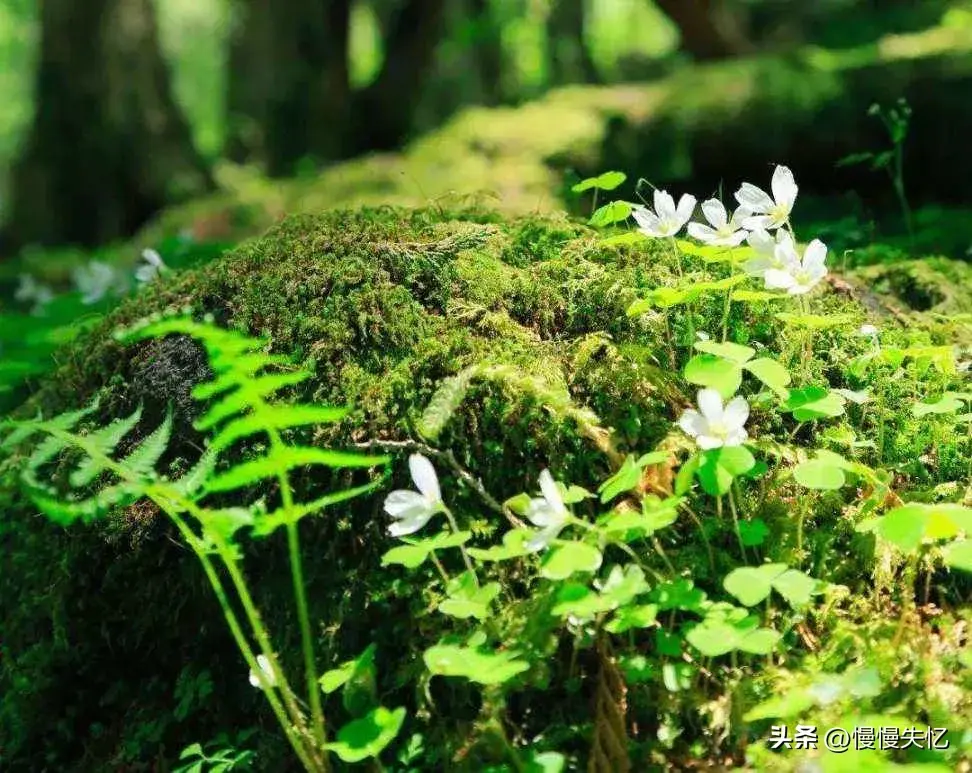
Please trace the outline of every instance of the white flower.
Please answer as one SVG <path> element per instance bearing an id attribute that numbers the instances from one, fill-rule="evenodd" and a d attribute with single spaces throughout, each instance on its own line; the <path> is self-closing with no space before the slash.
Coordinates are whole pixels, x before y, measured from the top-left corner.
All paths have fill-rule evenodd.
<path id="1" fill-rule="evenodd" d="M 271 687 L 276 686 L 277 683 L 275 675 L 268 659 L 264 654 L 259 654 L 256 659 L 260 670 Z M 251 685 L 258 688 L 262 686 L 258 674 L 252 669 L 250 669 L 249 676 L 249 680 Z"/>
<path id="2" fill-rule="evenodd" d="M 775 238 L 765 230 L 759 229 L 751 232 L 746 238 L 747 243 L 757 253 L 756 257 L 747 260 L 743 267 L 746 273 L 763 278 L 769 269 L 785 269 L 792 246 L 792 237 L 785 229 L 777 229 Z"/>
<path id="3" fill-rule="evenodd" d="M 749 415 L 749 406 L 744 397 L 736 396 L 725 407 L 718 391 L 709 387 L 698 391 L 697 399 L 699 410 L 689 409 L 684 412 L 678 422 L 679 427 L 694 439 L 702 450 L 742 445 L 749 436 L 744 427 Z"/>
<path id="4" fill-rule="evenodd" d="M 858 333 L 859 336 L 868 337 L 876 337 L 879 333 L 879 329 L 872 324 L 864 324 L 859 328 Z"/>
<path id="5" fill-rule="evenodd" d="M 747 234 L 742 223 L 753 214 L 748 208 L 741 206 L 735 210 L 730 219 L 722 202 L 717 199 L 709 199 L 702 204 L 701 208 L 706 219 L 710 225 L 694 222 L 688 225 L 688 231 L 689 235 L 708 245 L 717 246 L 735 247 L 742 243 Z"/>
<path id="6" fill-rule="evenodd" d="M 664 190 L 654 190 L 654 211 L 642 206 L 636 206 L 632 214 L 639 226 L 639 231 L 648 236 L 655 237 L 668 237 L 677 235 L 692 216 L 697 201 L 695 197 L 689 194 L 683 194 L 676 207 L 673 197 Z"/>
<path id="7" fill-rule="evenodd" d="M 788 167 L 778 165 L 775 169 L 771 184 L 773 195 L 772 197 L 760 188 L 750 183 L 744 183 L 734 195 L 740 205 L 754 213 L 743 221 L 743 227 L 752 230 L 770 230 L 782 227 L 789 219 L 798 191 L 792 172 Z"/>
<path id="8" fill-rule="evenodd" d="M 41 313 L 46 305 L 53 300 L 54 294 L 52 290 L 46 285 L 39 283 L 30 275 L 23 274 L 19 276 L 19 284 L 14 295 L 15 299 L 22 302 L 34 302 L 32 313 L 37 314 Z"/>
<path id="9" fill-rule="evenodd" d="M 525 547 L 532 552 L 546 549 L 568 523 L 569 514 L 557 486 L 548 469 L 544 469 L 539 476 L 539 482 L 542 498 L 532 498 L 525 514 L 527 519 L 540 530 L 525 543 Z"/>
<path id="10" fill-rule="evenodd" d="M 106 296 L 111 289 L 117 285 L 118 279 L 113 268 L 104 262 L 98 261 L 92 261 L 77 268 L 71 273 L 75 286 L 82 296 L 82 304 L 90 305 L 99 301 Z"/>
<path id="11" fill-rule="evenodd" d="M 157 251 L 150 248 L 144 249 L 141 256 L 144 263 L 137 268 L 135 272 L 135 276 L 138 282 L 144 284 L 152 281 L 160 274 L 168 270 L 168 268 Z"/>
<path id="12" fill-rule="evenodd" d="M 791 240 L 777 247 L 777 254 L 784 258 L 784 267 L 768 269 L 764 276 L 766 289 L 782 289 L 793 295 L 806 294 L 821 281 L 828 273 L 825 263 L 827 252 L 826 244 L 815 238 L 806 248 L 801 259 Z"/>
<path id="13" fill-rule="evenodd" d="M 412 454 L 409 459 L 409 466 L 413 482 L 418 491 L 406 490 L 394 490 L 385 498 L 384 509 L 395 520 L 388 528 L 389 534 L 395 537 L 411 534 L 423 528 L 433 515 L 440 511 L 442 505 L 441 494 L 435 469 L 427 458 L 420 454 Z"/>

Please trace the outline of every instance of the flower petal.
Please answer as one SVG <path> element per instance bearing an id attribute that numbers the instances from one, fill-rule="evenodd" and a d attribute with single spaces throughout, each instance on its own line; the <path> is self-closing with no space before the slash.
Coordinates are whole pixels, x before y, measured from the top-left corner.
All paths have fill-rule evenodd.
<path id="1" fill-rule="evenodd" d="M 633 212 L 636 221 L 640 227 L 639 230 L 646 235 L 656 237 L 665 235 L 661 226 L 661 222 L 658 216 L 646 209 L 640 212 Z"/>
<path id="2" fill-rule="evenodd" d="M 733 213 L 731 218 L 728 224 L 734 229 L 738 229 L 743 227 L 743 221 L 753 215 L 754 213 L 744 206 L 740 205 Z"/>
<path id="3" fill-rule="evenodd" d="M 746 238 L 747 243 L 751 247 L 758 253 L 772 255 L 777 243 L 769 232 L 763 229 L 757 229 L 751 231 Z"/>
<path id="4" fill-rule="evenodd" d="M 702 415 L 695 409 L 686 409 L 678 420 L 678 426 L 687 434 L 693 437 L 697 437 L 705 433 L 708 428 L 708 423 Z"/>
<path id="5" fill-rule="evenodd" d="M 765 287 L 768 289 L 790 289 L 797 283 L 792 274 L 788 271 L 776 268 L 771 268 L 765 272 L 764 277 Z"/>
<path id="6" fill-rule="evenodd" d="M 727 435 L 723 443 L 724 447 L 729 447 L 742 445 L 748 438 L 748 432 L 744 429 L 740 429 Z"/>
<path id="7" fill-rule="evenodd" d="M 721 395 L 716 389 L 710 388 L 704 388 L 697 393 L 697 399 L 701 415 L 710 423 L 720 422 L 723 418 L 723 403 Z"/>
<path id="8" fill-rule="evenodd" d="M 814 239 L 807 247 L 804 253 L 802 262 L 805 270 L 812 271 L 815 269 L 824 267 L 827 254 L 827 248 L 825 244 L 818 239 Z"/>
<path id="9" fill-rule="evenodd" d="M 752 231 L 761 230 L 773 230 L 779 226 L 775 222 L 774 218 L 768 215 L 755 215 L 744 219 L 742 224 L 745 229 Z"/>
<path id="10" fill-rule="evenodd" d="M 551 542 L 556 539 L 563 527 L 564 526 L 551 526 L 540 530 L 524 543 L 524 547 L 531 552 L 537 552 L 548 548 Z"/>
<path id="11" fill-rule="evenodd" d="M 764 191 L 758 187 L 750 183 L 744 183 L 735 194 L 736 200 L 743 206 L 758 214 L 764 213 L 774 207 L 774 200 Z"/>
<path id="12" fill-rule="evenodd" d="M 549 471 L 546 467 L 540 474 L 539 479 L 539 483 L 542 494 L 548 503 L 555 512 L 562 513 L 566 513 L 566 509 L 557 485 Z"/>
<path id="13" fill-rule="evenodd" d="M 384 508 L 385 512 L 395 518 L 409 517 L 410 512 L 423 511 L 432 509 L 428 500 L 420 493 L 410 490 L 395 490 L 388 494 L 384 502 Z"/>
<path id="14" fill-rule="evenodd" d="M 741 396 L 737 396 L 731 400 L 725 407 L 723 415 L 723 423 L 733 431 L 741 430 L 749 417 L 750 407 L 745 398 Z"/>
<path id="15" fill-rule="evenodd" d="M 417 489 L 431 502 L 441 502 L 441 495 L 437 475 L 433 466 L 427 458 L 420 454 L 412 454 L 409 459 L 409 467 L 413 481 Z"/>
<path id="16" fill-rule="evenodd" d="M 538 527 L 546 527 L 558 520 L 562 520 L 562 515 L 554 510 L 545 498 L 532 498 L 525 511 L 525 517 L 534 525 Z"/>
<path id="17" fill-rule="evenodd" d="M 708 450 L 721 447 L 724 445 L 724 440 L 720 437 L 705 435 L 701 435 L 696 440 L 698 446 L 703 450 Z"/>
<path id="18" fill-rule="evenodd" d="M 792 171 L 786 166 L 778 165 L 774 171 L 771 185 L 774 199 L 778 205 L 781 205 L 788 210 L 792 209 L 794 203 L 797 196 L 798 190 Z"/>
<path id="19" fill-rule="evenodd" d="M 718 233 L 712 228 L 705 224 L 696 222 L 688 223 L 688 234 L 694 238 L 706 244 L 710 244 L 718 238 Z"/>
<path id="20" fill-rule="evenodd" d="M 689 194 L 683 194 L 680 199 L 675 214 L 679 223 L 679 228 L 687 222 L 688 222 L 694 213 L 697 201 L 696 196 Z"/>
<path id="21" fill-rule="evenodd" d="M 673 197 L 667 191 L 655 189 L 653 197 L 655 212 L 658 217 L 663 220 L 674 218 L 677 212 Z"/>
<path id="22" fill-rule="evenodd" d="M 432 510 L 428 510 L 421 512 L 415 512 L 404 518 L 395 521 L 389 525 L 387 530 L 390 535 L 394 537 L 398 537 L 408 535 L 417 532 L 427 524 L 432 515 Z"/>
<path id="23" fill-rule="evenodd" d="M 728 216 L 725 207 L 720 200 L 713 198 L 702 203 L 701 207 L 703 214 L 709 223 L 717 229 L 725 227 L 728 223 Z"/>

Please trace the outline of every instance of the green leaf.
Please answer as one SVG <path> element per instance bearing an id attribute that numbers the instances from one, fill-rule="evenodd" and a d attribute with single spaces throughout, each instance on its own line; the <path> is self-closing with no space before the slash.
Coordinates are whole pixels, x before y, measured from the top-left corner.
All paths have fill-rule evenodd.
<path id="1" fill-rule="evenodd" d="M 632 231 L 615 235 L 601 239 L 601 244 L 605 246 L 613 246 L 617 247 L 624 246 L 633 246 L 647 241 L 648 237 L 638 231 Z"/>
<path id="2" fill-rule="evenodd" d="M 526 549 L 524 545 L 534 534 L 533 530 L 524 528 L 510 530 L 504 534 L 502 546 L 494 546 L 487 549 L 468 548 L 467 553 L 473 558 L 480 561 L 503 561 L 528 555 L 530 551 Z"/>
<path id="3" fill-rule="evenodd" d="M 319 678 L 319 684 L 324 694 L 330 694 L 342 687 L 358 673 L 373 671 L 376 651 L 376 646 L 373 642 L 357 657 L 348 661 L 336 668 L 326 672 Z"/>
<path id="4" fill-rule="evenodd" d="M 743 365 L 749 361 L 756 354 L 756 350 L 750 347 L 734 343 L 728 342 L 721 343 L 713 341 L 699 341 L 694 344 L 694 348 L 701 352 L 711 354 L 722 358 L 739 365 Z"/>
<path id="5" fill-rule="evenodd" d="M 627 219 L 633 210 L 633 205 L 627 201 L 613 201 L 595 210 L 587 224 L 595 227 L 604 227 Z"/>
<path id="6" fill-rule="evenodd" d="M 798 608 L 809 604 L 818 587 L 818 582 L 804 573 L 794 569 L 788 569 L 772 580 L 772 586 L 792 607 Z"/>
<path id="7" fill-rule="evenodd" d="M 964 539 L 966 540 L 957 541 L 945 547 L 942 552 L 944 563 L 952 568 L 972 573 L 972 539 Z"/>
<path id="8" fill-rule="evenodd" d="M 490 604 L 500 594 L 500 583 L 492 582 L 480 587 L 477 582 L 475 575 L 467 571 L 450 582 L 448 590 L 449 597 L 439 604 L 438 610 L 444 614 L 461 619 L 474 618 L 480 620 L 486 619 L 490 613 Z"/>
<path id="9" fill-rule="evenodd" d="M 180 760 L 186 759 L 190 757 L 204 756 L 203 747 L 198 743 L 194 743 L 184 748 L 179 757 Z"/>
<path id="10" fill-rule="evenodd" d="M 87 437 L 88 441 L 94 444 L 101 453 L 108 456 L 112 453 L 120 441 L 132 431 L 141 419 L 142 410 L 140 406 L 134 413 L 127 417 L 114 420 L 106 426 L 90 433 Z M 80 488 L 92 482 L 106 468 L 102 463 L 89 456 L 85 458 L 71 474 L 69 480 L 72 488 Z"/>
<path id="11" fill-rule="evenodd" d="M 485 685 L 501 684 L 508 681 L 529 668 L 529 664 L 522 660 L 518 660 L 515 654 L 509 650 L 487 651 L 469 646 L 451 645 L 436 645 L 426 650 L 423 656 L 424 662 L 432 675 L 463 678 Z"/>
<path id="12" fill-rule="evenodd" d="M 876 522 L 875 531 L 884 539 L 893 544 L 906 554 L 916 553 L 924 540 L 934 541 L 954 538 L 961 533 L 972 534 L 972 508 L 950 503 L 933 504 L 915 503 L 908 503 L 900 507 L 893 509 Z"/>
<path id="13" fill-rule="evenodd" d="M 600 593 L 610 609 L 627 605 L 640 595 L 650 590 L 641 567 L 634 563 L 623 568 L 617 565 L 613 567 L 607 578 L 600 587 Z"/>
<path id="14" fill-rule="evenodd" d="M 787 388 L 791 381 L 790 373 L 781 363 L 769 358 L 760 358 L 748 362 L 743 365 L 744 369 L 750 372 L 765 385 L 785 399 L 787 395 Z"/>
<path id="15" fill-rule="evenodd" d="M 345 725 L 338 731 L 336 741 L 326 744 L 325 748 L 334 752 L 343 762 L 354 763 L 368 758 L 377 757 L 398 735 L 406 715 L 406 709 L 402 707 L 391 711 L 383 707 L 377 707 L 366 715 Z"/>
<path id="16" fill-rule="evenodd" d="M 599 613 L 610 609 L 607 601 L 599 594 L 583 584 L 570 582 L 564 584 L 558 589 L 551 612 L 561 618 L 573 616 L 581 620 L 591 620 Z"/>
<path id="17" fill-rule="evenodd" d="M 173 416 L 170 410 L 161 425 L 121 461 L 121 465 L 133 473 L 140 476 L 146 476 L 150 474 L 167 448 L 171 434 Z"/>
<path id="18" fill-rule="evenodd" d="M 841 395 L 832 390 L 817 386 L 811 386 L 800 389 L 790 390 L 788 398 L 784 405 L 784 410 L 792 413 L 795 419 L 802 422 L 820 418 L 841 416 L 844 412 L 845 400 Z"/>
<path id="19" fill-rule="evenodd" d="M 739 523 L 740 536 L 744 545 L 748 547 L 753 547 L 762 545 L 769 534 L 769 529 L 764 521 L 759 518 L 755 518 L 750 521 L 743 521 Z"/>
<path id="20" fill-rule="evenodd" d="M 619 634 L 635 628 L 645 628 L 655 624 L 659 607 L 655 604 L 645 604 L 637 606 L 626 606 L 619 609 L 605 627 L 610 633 Z"/>
<path id="21" fill-rule="evenodd" d="M 467 368 L 456 375 L 448 377 L 441 382 L 425 410 L 416 424 L 416 429 L 423 438 L 432 442 L 436 441 L 465 398 L 477 372 L 476 368 Z"/>
<path id="22" fill-rule="evenodd" d="M 210 442 L 216 450 L 223 450 L 230 447 L 238 440 L 270 430 L 278 430 L 291 429 L 296 427 L 340 421 L 348 412 L 347 408 L 337 407 L 295 404 L 274 406 L 270 409 L 244 415 L 227 423 Z"/>
<path id="23" fill-rule="evenodd" d="M 962 393 L 957 393 L 947 392 L 935 402 L 920 402 L 913 404 L 912 409 L 913 415 L 920 418 L 930 414 L 947 414 L 954 413 L 963 408 L 969 396 Z"/>
<path id="24" fill-rule="evenodd" d="M 674 487 L 674 493 L 679 496 L 684 496 L 691 489 L 693 481 L 697 473 L 702 460 L 701 453 L 696 453 L 688 459 L 680 468 L 676 476 Z"/>
<path id="25" fill-rule="evenodd" d="M 279 446 L 270 449 L 266 455 L 237 465 L 211 479 L 206 486 L 207 493 L 215 493 L 231 491 L 258 483 L 267 478 L 272 478 L 298 468 L 317 465 L 335 468 L 372 467 L 387 463 L 391 458 L 387 456 L 373 456 L 314 447 L 288 446 Z"/>
<path id="26" fill-rule="evenodd" d="M 626 457 L 620 469 L 603 483 L 598 489 L 601 503 L 606 503 L 623 493 L 632 490 L 641 482 L 641 471 L 645 466 L 662 463 L 668 460 L 669 454 L 662 452 L 652 452 L 635 459 L 633 455 Z"/>
<path id="27" fill-rule="evenodd" d="M 613 190 L 623 184 L 627 178 L 624 172 L 617 171 L 607 171 L 595 177 L 586 178 L 571 187 L 573 193 L 581 193 L 590 189 L 595 188 L 605 191 Z"/>
<path id="28" fill-rule="evenodd" d="M 415 569 L 422 565 L 434 551 L 458 547 L 466 543 L 473 534 L 467 530 L 459 533 L 443 532 L 428 538 L 414 541 L 406 540 L 408 544 L 397 546 L 387 551 L 382 557 L 382 566 L 401 565 L 409 569 Z"/>
<path id="29" fill-rule="evenodd" d="M 525 773 L 563 773 L 566 765 L 566 760 L 563 754 L 553 751 L 538 753 L 530 752 L 526 762 Z"/>
<path id="30" fill-rule="evenodd" d="M 596 547 L 580 542 L 561 542 L 556 544 L 546 553 L 541 564 L 540 572 L 543 577 L 554 580 L 561 580 L 566 579 L 576 573 L 586 572 L 590 573 L 594 572 L 601 566 L 602 554 Z"/>
<path id="31" fill-rule="evenodd" d="M 705 387 L 710 387 L 716 389 L 724 400 L 731 398 L 738 390 L 742 382 L 742 369 L 738 364 L 711 354 L 701 354 L 693 357 L 686 365 L 684 371 L 684 377 L 688 382 Z"/>
<path id="32" fill-rule="evenodd" d="M 747 607 L 751 607 L 765 600 L 771 593 L 773 579 L 787 569 L 786 564 L 767 564 L 759 567 L 741 567 L 734 570 L 725 577 L 723 583 L 725 590 Z"/>
<path id="33" fill-rule="evenodd" d="M 816 490 L 837 490 L 846 484 L 846 477 L 843 469 L 820 459 L 814 459 L 797 465 L 793 472 L 795 480 L 804 487 Z"/>
<path id="34" fill-rule="evenodd" d="M 756 463 L 755 459 L 745 446 L 732 446 L 707 450 L 700 453 L 701 462 L 697 474 L 703 489 L 712 496 L 721 496 L 728 492 L 734 479 L 748 472 L 755 467 Z"/>
<path id="35" fill-rule="evenodd" d="M 792 297 L 785 293 L 780 293 L 765 291 L 759 291 L 739 289 L 732 292 L 732 302 L 761 302 L 786 299 Z"/>

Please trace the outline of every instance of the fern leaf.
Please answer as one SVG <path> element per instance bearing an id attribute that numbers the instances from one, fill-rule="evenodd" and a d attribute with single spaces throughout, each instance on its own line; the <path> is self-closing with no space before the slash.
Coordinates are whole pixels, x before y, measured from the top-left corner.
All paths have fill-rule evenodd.
<path id="1" fill-rule="evenodd" d="M 127 506 L 138 500 L 145 493 L 142 485 L 125 481 L 101 490 L 95 496 L 79 501 L 63 500 L 37 489 L 29 492 L 30 498 L 41 511 L 51 520 L 61 525 L 67 526 L 78 521 L 88 523 L 102 516 L 114 508 Z"/>
<path id="2" fill-rule="evenodd" d="M 271 450 L 268 454 L 251 461 L 235 466 L 210 480 L 205 486 L 206 493 L 216 493 L 236 490 L 285 473 L 296 468 L 317 465 L 335 468 L 359 467 L 364 468 L 385 464 L 391 459 L 387 456 L 372 456 L 350 452 L 335 451 L 321 448 L 293 446 L 281 446 Z"/>
<path id="3" fill-rule="evenodd" d="M 367 484 L 326 495 L 309 502 L 296 504 L 288 509 L 281 508 L 275 511 L 258 516 L 253 525 L 254 536 L 261 537 L 269 535 L 278 528 L 298 521 L 306 516 L 324 509 L 329 506 L 346 501 L 372 491 L 384 482 L 386 475 Z"/>
<path id="4" fill-rule="evenodd" d="M 143 477 L 150 475 L 168 446 L 171 435 L 172 425 L 172 415 L 169 411 L 160 426 L 144 440 L 131 452 L 121 460 L 120 464 L 136 475 Z"/>
<path id="5" fill-rule="evenodd" d="M 416 428 L 419 434 L 428 441 L 433 441 L 437 440 L 445 426 L 458 409 L 467 394 L 473 378 L 478 374 L 479 368 L 475 366 L 466 369 L 454 376 L 444 379 L 417 423 Z"/>
<path id="6" fill-rule="evenodd" d="M 0 444 L 0 450 L 8 451 L 13 449 L 20 445 L 33 436 L 42 430 L 38 425 L 30 423 L 22 423 L 10 422 L 0 426 L 0 429 L 5 430 L 9 429 L 9 432 Z"/>
<path id="7" fill-rule="evenodd" d="M 120 441 L 131 432 L 141 419 L 142 407 L 140 406 L 134 413 L 127 417 L 115 420 L 103 428 L 89 434 L 88 439 L 102 453 L 106 456 L 110 456 Z M 93 481 L 99 474 L 105 470 L 105 464 L 88 455 L 71 474 L 70 481 L 72 487 L 78 488 L 86 485 Z"/>
<path id="8" fill-rule="evenodd" d="M 313 375 L 306 371 L 294 371 L 296 372 L 273 374 L 260 376 L 241 384 L 239 388 L 219 400 L 193 425 L 200 431 L 210 430 L 223 421 L 262 401 L 280 389 L 300 383 Z"/>
<path id="9" fill-rule="evenodd" d="M 195 465 L 179 479 L 172 484 L 176 493 L 185 497 L 191 497 L 199 492 L 214 470 L 219 458 L 218 452 L 210 446 L 202 455 Z"/>
<path id="10" fill-rule="evenodd" d="M 240 439 L 269 430 L 280 430 L 321 423 L 330 423 L 341 420 L 349 411 L 345 408 L 296 404 L 298 405 L 274 406 L 267 410 L 263 410 L 256 414 L 252 413 L 231 421 L 212 440 L 211 447 L 217 450 L 224 450 Z"/>
<path id="11" fill-rule="evenodd" d="M 209 399 L 241 383 L 255 375 L 260 371 L 271 366 L 286 366 L 292 364 L 289 358 L 277 355 L 269 355 L 261 353 L 241 355 L 234 361 L 232 370 L 223 372 L 217 378 L 212 381 L 197 385 L 192 392 L 192 396 L 199 400 Z"/>

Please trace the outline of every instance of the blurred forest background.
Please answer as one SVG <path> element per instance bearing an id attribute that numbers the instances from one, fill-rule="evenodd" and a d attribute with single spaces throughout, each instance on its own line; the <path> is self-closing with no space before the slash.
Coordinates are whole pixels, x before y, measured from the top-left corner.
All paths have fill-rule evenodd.
<path id="1" fill-rule="evenodd" d="M 466 106 L 519 106 L 567 84 L 653 83 L 724 60 L 779 58 L 752 81 L 763 98 L 745 95 L 746 71 L 710 70 L 711 78 L 674 87 L 680 113 L 674 125 L 642 124 L 634 136 L 617 135 L 614 150 L 589 160 L 592 167 L 613 162 L 656 183 L 735 184 L 743 161 L 753 177 L 773 162 L 790 163 L 807 184 L 825 194 L 836 163 L 848 153 L 887 149 L 888 138 L 867 110 L 871 98 L 908 96 L 914 103 L 911 192 L 941 201 L 967 200 L 969 163 L 957 121 L 971 117 L 972 8 L 968 2 L 938 0 L 376 0 L 2 0 L 0 18 L 0 254 L 13 255 L 26 245 L 99 245 L 130 236 L 166 206 L 226 187 L 233 164 L 270 178 L 307 177 L 336 162 L 376 151 L 391 151 L 440 126 Z M 675 155 L 672 132 L 690 141 L 690 171 L 666 176 L 649 153 Z M 886 179 L 861 169 L 854 176 L 834 177 L 836 187 L 887 188 Z M 725 96 L 735 88 L 746 113 L 726 121 Z M 525 130 L 541 136 L 560 128 L 539 118 Z M 772 72 L 795 68 L 792 81 L 775 84 Z M 738 155 L 741 125 L 755 151 Z M 706 91 L 720 93 L 721 103 L 705 113 Z M 811 57 L 816 79 L 804 80 L 799 70 Z M 702 118 L 686 126 L 683 113 L 698 106 Z M 909 64 L 880 69 L 889 56 Z M 561 165 L 566 174 L 579 164 L 574 156 Z M 899 51 L 880 44 L 897 34 Z M 855 73 L 835 85 L 832 73 Z"/>

